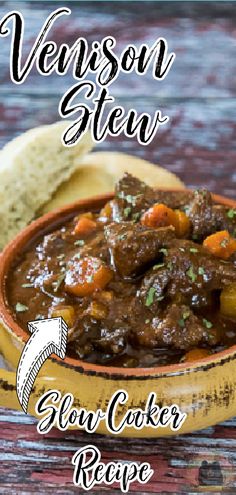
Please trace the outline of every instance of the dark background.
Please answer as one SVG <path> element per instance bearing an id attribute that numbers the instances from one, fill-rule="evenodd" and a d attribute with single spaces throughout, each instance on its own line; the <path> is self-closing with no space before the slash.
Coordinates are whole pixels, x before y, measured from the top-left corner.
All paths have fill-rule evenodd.
<path id="1" fill-rule="evenodd" d="M 120 75 L 119 79 L 112 85 L 111 92 L 116 98 L 116 104 L 121 103 L 127 110 L 134 106 L 139 112 L 160 109 L 171 118 L 169 123 L 162 128 L 148 147 L 140 146 L 136 140 L 127 139 L 123 135 L 115 139 L 108 139 L 97 146 L 97 150 L 115 150 L 135 154 L 160 164 L 175 172 L 190 186 L 207 186 L 210 190 L 235 198 L 236 169 L 235 165 L 236 151 L 236 4 L 232 2 L 56 2 L 6 1 L 0 3 L 0 18 L 11 9 L 19 9 L 24 15 L 26 23 L 24 46 L 24 54 L 29 49 L 49 12 L 61 5 L 71 7 L 73 14 L 59 21 L 53 31 L 53 40 L 73 43 L 78 36 L 85 36 L 90 42 L 111 34 L 116 37 L 119 52 L 128 42 L 152 44 L 158 36 L 164 36 L 169 44 L 169 51 L 176 51 L 176 59 L 166 79 L 162 83 L 154 81 L 150 74 L 144 77 Z M 183 495 L 202 493 L 236 493 L 236 421 L 232 420 L 200 432 L 175 438 L 152 440 L 123 440 L 93 436 L 92 442 L 101 449 L 103 460 L 120 459 L 148 461 L 156 472 L 147 485 L 131 485 L 130 493 L 169 494 Z M 74 452 L 83 445 L 91 443 L 91 436 L 77 433 L 53 431 L 44 438 L 36 434 L 36 420 L 21 413 L 1 409 L 0 417 L 0 493 L 26 494 L 31 493 L 62 494 L 79 493 L 78 489 L 73 488 L 71 459 Z M 9 39 L 0 39 L 0 146 L 21 132 L 33 126 L 58 120 L 57 108 L 61 96 L 73 83 L 71 76 L 43 78 L 34 69 L 23 87 L 14 85 L 9 81 Z M 107 488 L 108 493 L 119 494 L 118 490 Z M 97 488 L 96 493 L 105 494 L 105 488 Z"/>

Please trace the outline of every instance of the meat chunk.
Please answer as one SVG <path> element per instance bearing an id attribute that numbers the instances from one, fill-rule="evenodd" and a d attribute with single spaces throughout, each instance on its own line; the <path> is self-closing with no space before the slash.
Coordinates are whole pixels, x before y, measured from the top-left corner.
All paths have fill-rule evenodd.
<path id="1" fill-rule="evenodd" d="M 164 266 L 151 269 L 148 274 L 144 277 L 139 294 L 142 299 L 147 305 L 148 295 L 152 289 L 153 295 L 153 305 L 149 304 L 154 308 L 159 298 L 167 296 L 173 300 L 178 294 L 181 300 L 185 300 L 194 305 L 194 300 L 199 299 L 204 306 L 204 300 L 208 301 L 207 294 L 215 290 L 221 289 L 225 286 L 236 281 L 236 269 L 233 263 L 221 261 L 210 254 L 205 248 L 190 241 L 176 239 L 173 243 L 172 247 L 166 251 L 164 258 Z"/>
<path id="2" fill-rule="evenodd" d="M 127 172 L 116 186 L 115 196 L 118 204 L 119 216 L 120 220 L 133 220 L 135 221 L 139 219 L 143 212 L 155 203 L 162 203 L 171 208 L 180 208 L 190 202 L 192 194 L 191 192 L 182 191 L 178 191 L 178 193 L 172 192 L 167 192 L 163 190 L 157 190 L 152 188 L 143 182 L 129 174 Z"/>
<path id="3" fill-rule="evenodd" d="M 226 230 L 234 237 L 236 237 L 236 209 L 225 207 L 227 206 L 221 205 L 213 205 L 213 215 L 215 222 L 215 230 L 218 231 Z"/>
<path id="4" fill-rule="evenodd" d="M 115 194 L 119 208 L 120 214 L 120 218 L 124 220 L 138 220 L 140 217 L 142 212 L 151 204 L 155 201 L 155 194 L 154 190 L 143 182 L 129 174 L 126 173 L 123 177 L 118 183 L 116 187 Z"/>
<path id="5" fill-rule="evenodd" d="M 91 353 L 95 353 L 98 351 L 104 353 L 104 361 L 111 356 L 122 354 L 127 344 L 130 327 L 129 316 L 131 303 L 133 296 L 119 297 L 116 298 L 116 304 L 114 304 L 113 297 L 107 300 L 103 298 L 102 292 L 91 302 L 88 298 L 83 301 L 83 306 L 80 310 L 79 316 L 72 330 L 69 334 L 69 347 L 81 358 Z M 103 301 L 103 307 L 107 310 L 102 314 L 96 314 L 93 309 L 95 301 L 97 307 L 98 301 Z M 100 355 L 98 362 L 102 362 L 100 360 Z"/>
<path id="6" fill-rule="evenodd" d="M 197 240 L 201 240 L 213 233 L 223 230 L 228 230 L 230 234 L 236 236 L 236 210 L 227 207 L 222 205 L 214 205 L 211 193 L 206 190 L 197 190 L 194 194 L 194 199 L 187 209 L 187 213 L 192 223 L 192 237 Z"/>
<path id="7" fill-rule="evenodd" d="M 154 347 L 161 346 L 187 350 L 199 345 L 204 344 L 216 345 L 218 338 L 217 331 L 207 320 L 201 319 L 192 312 L 188 306 L 173 304 L 168 306 L 166 310 L 151 320 L 151 322 L 137 331 L 136 337 L 140 345 L 145 345 Z"/>
<path id="8" fill-rule="evenodd" d="M 200 240 L 207 236 L 211 233 L 215 231 L 215 220 L 213 212 L 213 204 L 212 197 L 210 192 L 206 190 L 196 190 L 194 194 L 194 198 L 188 210 L 188 215 L 191 221 L 192 225 L 192 235 L 193 239 Z"/>
<path id="9" fill-rule="evenodd" d="M 145 227 L 140 224 L 135 224 L 131 222 L 123 222 L 118 224 L 114 223 L 110 224 L 105 230 L 105 234 L 111 255 L 112 263 L 119 274 L 123 277 L 128 277 L 137 275 L 143 270 L 150 266 L 151 262 L 157 261 L 162 258 L 162 254 L 159 250 L 168 245 L 175 237 L 175 230 L 172 226 L 156 229 Z"/>

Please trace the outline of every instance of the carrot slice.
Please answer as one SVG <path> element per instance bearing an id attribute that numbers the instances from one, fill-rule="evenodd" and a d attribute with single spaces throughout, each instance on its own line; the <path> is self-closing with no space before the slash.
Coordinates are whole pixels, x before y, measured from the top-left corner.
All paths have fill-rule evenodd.
<path id="1" fill-rule="evenodd" d="M 141 218 L 141 223 L 146 226 L 155 228 L 156 227 L 163 227 L 167 226 L 174 225 L 176 218 L 174 210 L 161 203 L 157 204 L 155 204 L 144 213 Z"/>
<path id="2" fill-rule="evenodd" d="M 107 202 L 101 210 L 100 212 L 99 219 L 101 219 L 108 220 L 112 218 L 114 204 L 115 204 L 114 200 Z"/>
<path id="3" fill-rule="evenodd" d="M 97 225 L 95 221 L 91 220 L 91 219 L 84 216 L 82 216 L 78 221 L 74 229 L 74 233 L 80 235 L 87 235 L 96 229 Z"/>
<path id="4" fill-rule="evenodd" d="M 213 234 L 209 236 L 204 240 L 203 245 L 209 252 L 215 256 L 226 260 L 227 259 L 235 252 L 236 252 L 236 239 L 235 239 L 231 236 L 227 230 L 223 230 L 225 231 L 220 231 Z"/>
<path id="5" fill-rule="evenodd" d="M 86 257 L 82 259 L 73 258 L 68 264 L 68 269 L 66 273 L 65 280 L 65 290 L 70 293 L 79 297 L 87 296 L 98 290 L 104 289 L 106 285 L 110 282 L 113 277 L 113 273 L 111 269 L 105 265 L 100 259 L 93 257 Z"/>
<path id="6" fill-rule="evenodd" d="M 175 215 L 175 223 L 173 224 L 175 228 L 176 232 L 176 234 L 178 237 L 182 237 L 188 234 L 190 230 L 190 221 L 186 214 L 182 211 L 180 210 L 176 210 L 174 211 Z"/>
<path id="7" fill-rule="evenodd" d="M 155 204 L 145 212 L 141 218 L 141 223 L 146 226 L 154 228 L 169 226 L 173 226 L 175 228 L 177 236 L 181 237 L 185 235 L 189 232 L 190 228 L 190 221 L 186 214 L 180 210 L 174 210 L 170 208 L 163 204 Z"/>

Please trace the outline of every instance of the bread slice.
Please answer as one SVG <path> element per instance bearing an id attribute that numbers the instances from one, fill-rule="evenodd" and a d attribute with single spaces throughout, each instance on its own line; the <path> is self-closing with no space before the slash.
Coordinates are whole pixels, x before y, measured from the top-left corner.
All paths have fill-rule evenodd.
<path id="1" fill-rule="evenodd" d="M 80 162 L 76 171 L 70 178 L 62 184 L 53 195 L 51 200 L 43 206 L 41 212 L 45 213 L 59 207 L 82 198 L 88 197 L 93 195 L 100 194 L 114 190 L 114 185 L 122 176 L 125 172 L 129 172 L 154 187 L 180 189 L 184 189 L 184 184 L 177 176 L 163 168 L 140 158 L 122 153 L 114 152 L 94 152 L 86 155 Z"/>
<path id="2" fill-rule="evenodd" d="M 64 121 L 48 125 L 38 127 L 28 131 L 14 139 L 3 148 L 0 152 L 0 249 L 34 218 L 36 211 L 45 203 L 50 199 L 53 193 L 63 181 L 67 180 L 71 176 L 78 166 L 79 162 L 85 153 L 91 150 L 92 146 L 92 139 L 89 133 L 84 135 L 77 145 L 70 147 L 65 147 L 61 141 L 61 135 L 68 125 L 69 121 Z"/>

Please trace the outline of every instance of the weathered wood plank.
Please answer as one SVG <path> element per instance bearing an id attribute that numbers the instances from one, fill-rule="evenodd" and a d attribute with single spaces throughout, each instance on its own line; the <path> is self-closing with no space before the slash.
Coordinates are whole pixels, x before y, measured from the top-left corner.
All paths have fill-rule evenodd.
<path id="1" fill-rule="evenodd" d="M 235 198 L 236 172 L 235 164 L 236 160 L 236 99 L 228 99 L 220 101 L 216 99 L 207 100 L 197 99 L 183 100 L 150 98 L 144 99 L 138 98 L 132 100 L 132 104 L 140 113 L 146 110 L 152 113 L 155 108 L 162 108 L 170 118 L 169 123 L 157 132 L 155 139 L 146 147 L 139 145 L 135 139 L 129 139 L 122 136 L 115 138 L 109 138 L 104 142 L 97 144 L 96 150 L 115 150 L 137 155 L 164 166 L 181 177 L 189 187 L 205 186 L 214 192 Z M 37 123 L 48 123 L 57 120 L 57 100 L 53 98 L 35 98 L 31 108 L 27 108 L 28 95 L 26 94 L 16 109 L 15 98 L 6 100 L 0 110 L 3 119 L 0 125 L 0 145 L 4 144 L 9 139 L 36 124 L 35 119 L 37 113 Z M 123 104 L 125 109 L 130 108 L 130 102 L 122 98 L 117 101 Z M 16 111 L 16 116 L 13 123 L 13 115 Z"/>
<path id="2" fill-rule="evenodd" d="M 15 477 L 18 477 L 16 463 L 21 472 L 24 471 L 24 479 L 31 483 L 37 481 L 43 485 L 48 483 L 59 484 L 63 481 L 64 485 L 71 484 L 72 474 L 71 458 L 77 449 L 91 442 L 101 450 L 104 461 L 117 460 L 134 460 L 141 461 L 145 451 L 145 458 L 155 470 L 155 475 L 145 488 L 145 493 L 173 493 L 174 489 L 178 494 L 185 490 L 187 494 L 199 488 L 199 469 L 202 469 L 202 462 L 207 461 L 210 465 L 217 461 L 221 474 L 231 488 L 236 487 L 236 429 L 235 420 L 200 432 L 196 432 L 190 435 L 163 439 L 118 439 L 96 435 L 91 436 L 85 433 L 77 432 L 68 432 L 64 433 L 54 429 L 44 437 L 37 434 L 35 421 L 19 412 L 15 412 L 14 416 L 17 422 L 9 422 L 13 415 L 10 411 L 0 410 L 1 418 L 0 473 L 0 487 L 3 475 L 5 484 L 11 481 L 12 471 L 9 466 L 14 466 Z M 216 470 L 213 480 L 215 485 L 220 472 Z M 136 489 L 141 493 L 135 484 L 131 492 Z M 20 422 L 24 417 L 24 424 Z"/>

